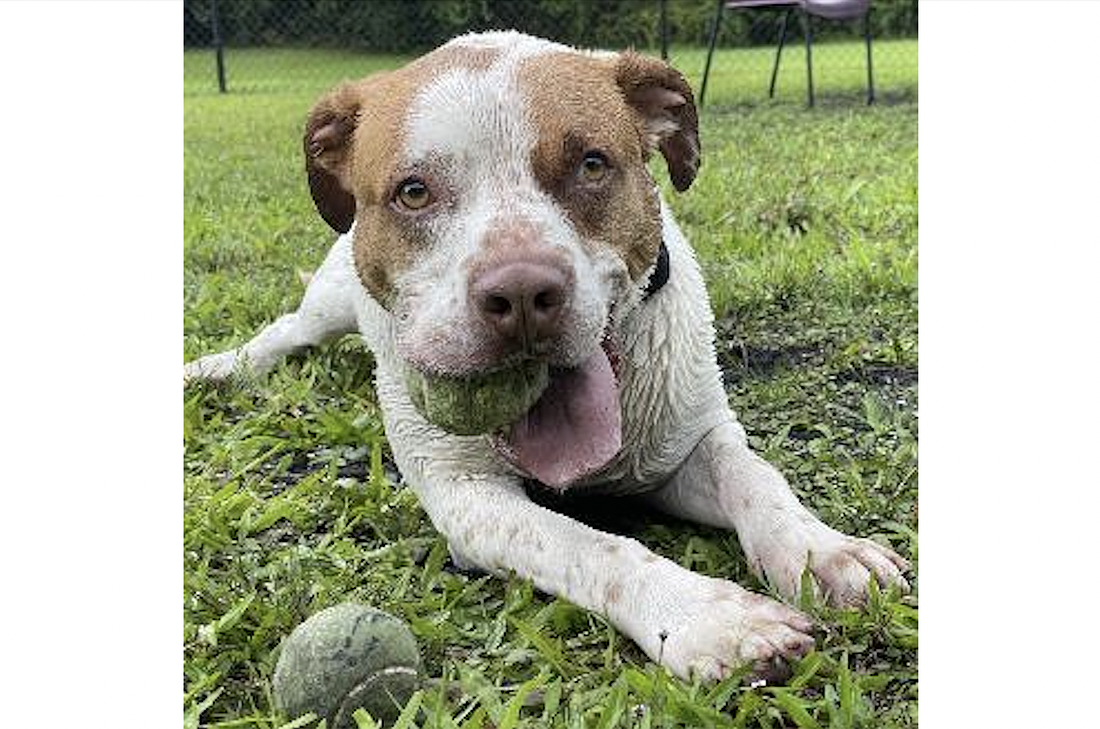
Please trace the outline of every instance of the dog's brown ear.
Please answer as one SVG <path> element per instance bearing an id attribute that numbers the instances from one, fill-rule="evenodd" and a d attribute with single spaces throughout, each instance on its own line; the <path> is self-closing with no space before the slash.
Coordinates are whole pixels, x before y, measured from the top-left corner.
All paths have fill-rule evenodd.
<path id="1" fill-rule="evenodd" d="M 700 162 L 700 146 L 698 132 L 698 118 L 691 88 L 681 74 L 665 62 L 628 51 L 619 55 L 615 71 L 617 82 L 629 104 L 641 115 L 650 146 L 659 148 L 667 163 L 672 183 L 677 191 L 685 191 L 695 178 Z"/>
<path id="2" fill-rule="evenodd" d="M 307 120 L 303 140 L 306 170 L 311 193 L 320 215 L 332 228 L 341 233 L 347 232 L 354 221 L 356 206 L 350 183 L 350 173 L 352 142 L 361 100 L 361 93 L 356 84 L 344 83 L 324 96 L 315 104 Z"/>

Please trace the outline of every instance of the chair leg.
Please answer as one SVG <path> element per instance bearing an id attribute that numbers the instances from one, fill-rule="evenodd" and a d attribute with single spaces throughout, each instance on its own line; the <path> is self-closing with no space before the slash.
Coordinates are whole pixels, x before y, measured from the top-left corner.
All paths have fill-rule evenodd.
<path id="1" fill-rule="evenodd" d="M 868 95 L 867 100 L 868 105 L 872 104 L 875 100 L 875 96 L 873 76 L 872 49 L 872 41 L 870 17 L 870 8 L 864 16 L 864 25 L 866 48 L 867 82 L 867 91 Z"/>
<path id="2" fill-rule="evenodd" d="M 802 19 L 805 35 L 806 55 L 807 77 L 807 95 L 809 108 L 814 106 L 814 92 L 812 62 L 812 28 L 810 15 L 804 10 L 802 10 Z"/>
<path id="3" fill-rule="evenodd" d="M 774 93 L 781 56 L 784 46 L 789 18 L 791 11 L 789 7 L 784 13 L 781 22 L 779 39 L 769 87 L 769 98 L 774 98 Z"/>
<path id="4" fill-rule="evenodd" d="M 705 102 L 706 91 L 710 68 L 722 17 L 723 17 L 724 4 L 723 0 L 717 0 L 716 5 L 716 12 L 713 20 L 709 44 L 699 97 L 699 107 L 702 108 Z"/>

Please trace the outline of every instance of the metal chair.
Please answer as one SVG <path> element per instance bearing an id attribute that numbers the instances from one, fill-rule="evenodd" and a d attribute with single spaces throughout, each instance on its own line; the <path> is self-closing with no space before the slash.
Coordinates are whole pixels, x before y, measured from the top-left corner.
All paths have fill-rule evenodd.
<path id="1" fill-rule="evenodd" d="M 870 26 L 870 0 L 718 0 L 714 19 L 711 29 L 708 51 L 699 98 L 700 107 L 704 103 L 711 62 L 725 10 L 784 9 L 780 25 L 780 35 L 769 87 L 769 98 L 773 98 L 780 60 L 786 38 L 788 23 L 791 13 L 798 9 L 803 24 L 806 48 L 807 86 L 808 106 L 814 106 L 814 94 L 812 60 L 812 33 L 811 16 L 833 21 L 852 21 L 863 18 L 866 49 L 867 77 L 867 103 L 871 104 L 874 100 L 872 53 L 872 40 Z"/>

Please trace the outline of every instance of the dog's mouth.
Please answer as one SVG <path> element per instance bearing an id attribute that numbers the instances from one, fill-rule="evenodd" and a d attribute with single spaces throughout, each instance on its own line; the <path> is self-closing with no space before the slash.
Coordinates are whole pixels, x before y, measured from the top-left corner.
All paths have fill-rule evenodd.
<path id="1" fill-rule="evenodd" d="M 514 423 L 498 431 L 492 438 L 494 446 L 505 459 L 531 477 L 552 489 L 563 490 L 606 467 L 622 448 L 622 423 L 618 381 L 618 356 L 606 338 L 603 345 L 576 367 L 565 369 L 551 369 L 548 386 L 533 406 Z"/>
<path id="2" fill-rule="evenodd" d="M 430 422 L 453 435 L 487 435 L 495 451 L 521 473 L 553 489 L 564 490 L 605 468 L 621 450 L 623 437 L 619 385 L 620 355 L 607 327 L 601 344 L 577 364 L 566 367 L 550 365 L 545 357 L 524 355 L 497 362 L 492 368 L 460 374 L 443 374 L 405 360 L 405 387 L 414 406 Z"/>

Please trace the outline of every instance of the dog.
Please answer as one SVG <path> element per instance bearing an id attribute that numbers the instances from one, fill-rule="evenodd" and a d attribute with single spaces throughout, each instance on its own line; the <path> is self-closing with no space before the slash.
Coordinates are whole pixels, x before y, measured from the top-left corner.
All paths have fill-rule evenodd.
<path id="1" fill-rule="evenodd" d="M 735 531 L 751 570 L 789 600 L 799 595 L 805 569 L 825 598 L 837 605 L 860 605 L 872 580 L 907 591 L 905 560 L 883 545 L 834 531 L 801 505 L 780 473 L 751 450 L 723 387 L 714 347 L 713 317 L 699 265 L 646 166 L 653 152 L 661 153 L 676 191 L 688 189 L 700 165 L 698 122 L 691 89 L 681 74 L 662 61 L 631 52 L 582 51 L 510 30 L 460 36 L 402 68 L 340 85 L 317 102 L 306 121 L 303 144 L 308 185 L 320 216 L 340 235 L 309 283 L 298 311 L 281 317 L 243 346 L 185 364 L 184 381 L 227 379 L 240 370 L 264 373 L 290 352 L 357 330 L 375 355 L 377 392 L 396 464 L 461 567 L 527 578 L 543 591 L 604 615 L 650 657 L 680 677 L 719 680 L 746 666 L 762 675 L 775 675 L 814 648 L 813 623 L 796 609 L 722 579 L 702 576 L 651 552 L 636 540 L 599 531 L 531 500 L 528 487 L 556 494 L 608 493 L 636 498 L 677 517 Z M 482 437 L 451 434 L 427 421 L 409 399 L 405 369 L 463 378 L 529 359 L 549 363 L 551 376 L 546 392 L 517 424 Z"/>

